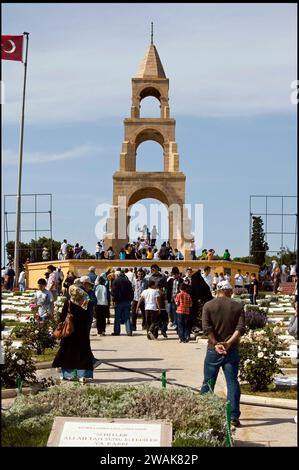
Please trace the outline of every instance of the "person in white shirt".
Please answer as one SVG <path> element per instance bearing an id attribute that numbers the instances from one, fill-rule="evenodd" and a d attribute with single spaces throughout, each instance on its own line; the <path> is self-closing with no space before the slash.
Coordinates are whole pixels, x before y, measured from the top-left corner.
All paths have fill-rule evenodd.
<path id="1" fill-rule="evenodd" d="M 141 303 L 144 302 L 145 304 L 145 314 L 147 334 L 148 340 L 157 339 L 158 335 L 159 323 L 158 318 L 159 312 L 157 300 L 159 296 L 159 291 L 155 288 L 156 284 L 155 280 L 149 280 L 148 288 L 144 290 L 141 294 L 140 298 L 137 305 L 137 312 Z"/>
<path id="2" fill-rule="evenodd" d="M 99 283 L 95 289 L 95 295 L 97 299 L 97 304 L 95 307 L 96 324 L 97 330 L 98 335 L 104 336 L 106 331 L 106 318 L 108 318 L 109 310 L 108 298 L 108 294 L 105 277 L 99 277 Z"/>
<path id="3" fill-rule="evenodd" d="M 237 289 L 243 288 L 243 277 L 241 273 L 241 271 L 242 270 L 238 269 L 237 273 L 234 277 L 235 281 L 235 288 L 239 288 Z"/>
<path id="4" fill-rule="evenodd" d="M 125 268 L 125 274 L 130 281 L 132 284 L 135 277 L 134 273 L 132 268 Z"/>
<path id="5" fill-rule="evenodd" d="M 278 266 L 278 262 L 275 260 L 273 260 L 272 263 L 272 272 L 274 272 L 274 271 Z"/>
<path id="6" fill-rule="evenodd" d="M 6 267 L 4 266 L 1 271 L 1 285 L 4 285 L 5 276 L 6 272 Z"/>
<path id="7" fill-rule="evenodd" d="M 231 280 L 231 275 L 228 273 L 227 272 L 224 276 L 224 280 L 228 281 L 230 284 Z"/>
<path id="8" fill-rule="evenodd" d="M 26 274 L 24 269 L 23 268 L 21 272 L 20 272 L 18 281 L 19 289 L 21 292 L 25 292 L 26 288 Z"/>
<path id="9" fill-rule="evenodd" d="M 211 274 L 211 268 L 208 266 L 204 268 L 204 272 L 203 276 L 202 276 L 205 281 L 208 285 L 211 291 L 213 290 L 213 278 Z"/>
<path id="10" fill-rule="evenodd" d="M 288 272 L 287 273 L 287 268 L 286 264 L 283 263 L 281 266 L 281 281 L 283 282 L 287 282 Z"/>
<path id="11" fill-rule="evenodd" d="M 100 259 L 101 247 L 102 249 L 101 244 L 100 242 L 97 242 L 95 250 L 95 255 L 96 259 Z"/>
<path id="12" fill-rule="evenodd" d="M 61 245 L 60 249 L 62 254 L 62 259 L 65 260 L 67 259 L 67 241 L 68 240 L 64 239 L 62 244 Z"/>
<path id="13" fill-rule="evenodd" d="M 154 225 L 152 229 L 151 236 L 151 246 L 153 247 L 155 246 L 158 233 L 157 230 L 156 225 Z"/>
<path id="14" fill-rule="evenodd" d="M 156 260 L 160 260 L 159 252 L 157 248 L 156 248 L 152 251 L 154 252 L 154 256 L 153 259 Z"/>
<path id="15" fill-rule="evenodd" d="M 292 278 L 296 276 L 296 265 L 294 264 L 295 265 L 290 265 L 290 276 L 292 276 Z"/>
<path id="16" fill-rule="evenodd" d="M 47 290 L 49 290 L 52 294 L 54 301 L 58 300 L 57 299 L 57 288 L 58 280 L 56 268 L 52 265 L 49 265 L 47 268 L 47 273 L 48 271 L 49 275 L 47 283 Z M 53 303 L 53 307 L 54 309 L 54 305 Z"/>
<path id="17" fill-rule="evenodd" d="M 219 282 L 219 276 L 217 272 L 214 273 L 213 282 L 213 290 L 215 291 L 217 290 L 217 286 Z"/>
<path id="18" fill-rule="evenodd" d="M 250 279 L 249 272 L 247 272 L 246 272 L 244 277 L 243 275 L 244 284 L 244 288 L 247 289 L 248 293 L 249 291 L 250 283 Z"/>

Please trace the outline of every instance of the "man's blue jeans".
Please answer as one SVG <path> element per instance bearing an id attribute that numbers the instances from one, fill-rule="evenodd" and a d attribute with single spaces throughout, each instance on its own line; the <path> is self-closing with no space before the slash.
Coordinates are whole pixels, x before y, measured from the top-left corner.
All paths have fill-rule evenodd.
<path id="1" fill-rule="evenodd" d="M 132 327 L 130 319 L 130 315 L 131 303 L 130 301 L 124 301 L 116 304 L 115 309 L 114 333 L 116 335 L 120 335 L 120 330 L 122 321 L 125 325 L 127 334 L 130 335 L 132 334 Z"/>
<path id="2" fill-rule="evenodd" d="M 207 349 L 204 365 L 204 381 L 200 393 L 204 394 L 210 391 L 208 381 L 212 382 L 211 387 L 214 389 L 220 367 L 222 367 L 225 376 L 227 387 L 227 400 L 230 401 L 232 410 L 231 415 L 232 419 L 238 419 L 240 415 L 240 386 L 238 380 L 238 369 L 240 358 L 238 349 L 235 347 L 231 347 L 225 355 L 218 354 L 214 349 Z"/>

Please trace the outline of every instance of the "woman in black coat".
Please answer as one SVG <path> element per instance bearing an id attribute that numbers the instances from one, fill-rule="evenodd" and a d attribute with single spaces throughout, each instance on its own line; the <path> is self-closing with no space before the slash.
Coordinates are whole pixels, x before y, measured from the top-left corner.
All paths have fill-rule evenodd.
<path id="1" fill-rule="evenodd" d="M 89 334 L 90 334 L 91 310 L 88 306 L 89 302 L 88 294 L 82 289 L 72 284 L 69 289 L 70 300 L 65 301 L 59 321 L 62 322 L 65 320 L 69 308 L 73 318 L 74 332 L 69 336 L 61 339 L 60 347 L 54 359 L 52 367 L 61 367 L 62 378 L 68 380 L 74 380 L 78 379 L 83 382 L 87 379 L 93 378 L 93 355 L 91 350 Z"/>
<path id="2" fill-rule="evenodd" d="M 210 289 L 208 285 L 203 278 L 199 269 L 192 275 L 191 280 L 191 286 L 190 293 L 192 300 L 192 306 L 188 320 L 189 333 L 191 333 L 192 327 L 198 330 L 202 330 L 201 318 L 203 305 L 208 301 L 213 299 Z"/>

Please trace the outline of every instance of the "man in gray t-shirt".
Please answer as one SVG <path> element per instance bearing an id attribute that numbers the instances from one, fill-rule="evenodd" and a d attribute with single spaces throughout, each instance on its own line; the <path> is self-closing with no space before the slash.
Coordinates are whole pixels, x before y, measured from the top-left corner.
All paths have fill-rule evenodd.
<path id="1" fill-rule="evenodd" d="M 217 297 L 204 305 L 202 319 L 203 329 L 204 333 L 208 335 L 208 346 L 204 366 L 204 380 L 201 389 L 201 394 L 207 393 L 209 390 L 214 388 L 220 367 L 222 367 L 225 376 L 227 387 L 227 398 L 231 405 L 232 424 L 235 426 L 240 426 L 239 415 L 240 417 L 240 386 L 238 380 L 238 370 L 239 362 L 238 341 L 240 337 L 245 331 L 245 318 L 243 308 L 241 304 L 231 299 L 232 291 L 232 287 L 228 281 L 220 281 L 217 286 Z"/>

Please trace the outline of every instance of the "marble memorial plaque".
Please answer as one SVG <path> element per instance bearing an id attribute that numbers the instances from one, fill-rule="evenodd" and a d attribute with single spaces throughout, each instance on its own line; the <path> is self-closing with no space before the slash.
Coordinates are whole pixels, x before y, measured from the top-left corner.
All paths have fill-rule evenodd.
<path id="1" fill-rule="evenodd" d="M 47 447 L 150 447 L 171 447 L 172 437 L 172 424 L 164 420 L 158 420 L 152 421 L 128 419 L 77 418 L 75 417 L 56 417 L 48 440 Z"/>

